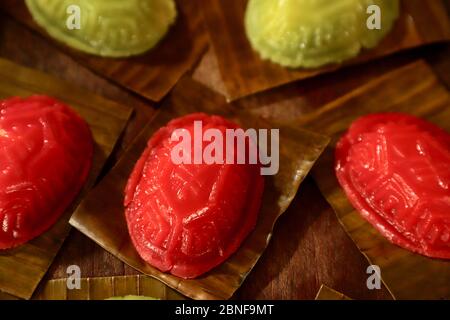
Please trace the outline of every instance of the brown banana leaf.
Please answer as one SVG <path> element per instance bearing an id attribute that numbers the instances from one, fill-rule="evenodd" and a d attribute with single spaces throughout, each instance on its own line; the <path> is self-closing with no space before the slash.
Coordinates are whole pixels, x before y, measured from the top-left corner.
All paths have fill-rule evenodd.
<path id="1" fill-rule="evenodd" d="M 439 81 L 428 65 L 421 60 L 384 75 L 349 93 L 309 115 L 296 119 L 296 123 L 310 130 L 331 136 L 333 141 L 318 161 L 313 171 L 313 176 L 320 189 L 337 214 L 340 222 L 360 250 L 372 264 L 380 266 L 382 280 L 395 298 L 400 299 L 450 299 L 450 261 L 429 258 L 406 250 L 392 244 L 376 231 L 351 205 L 336 178 L 334 170 L 334 146 L 339 138 L 358 117 L 371 113 L 391 111 L 408 113 L 428 120 L 450 132 L 450 94 Z"/>
<path id="2" fill-rule="evenodd" d="M 315 300 L 353 300 L 351 299 L 345 295 L 327 286 L 322 284 L 315 298 Z"/>
<path id="3" fill-rule="evenodd" d="M 123 201 L 125 185 L 133 167 L 143 151 L 150 136 L 170 120 L 189 113 L 200 112 L 222 115 L 239 123 L 245 127 L 260 128 L 269 126 L 260 120 L 251 118 L 244 113 L 239 113 L 227 105 L 224 98 L 189 78 L 185 78 L 180 81 L 164 103 L 157 115 L 131 147 L 117 165 L 80 205 L 70 222 L 76 228 L 123 261 L 141 272 L 158 279 L 187 296 L 196 299 L 229 299 L 243 282 L 264 251 L 271 237 L 275 222 L 287 208 L 296 194 L 300 184 L 328 143 L 328 138 L 303 130 L 288 128 L 280 128 L 280 170 L 277 175 L 266 178 L 266 184 L 262 207 L 256 228 L 246 240 L 238 251 L 224 263 L 203 276 L 193 280 L 185 280 L 160 271 L 145 263 L 139 256 L 134 248 L 128 233 L 124 213 Z"/>
<path id="4" fill-rule="evenodd" d="M 246 36 L 244 28 L 244 17 L 247 0 L 208 0 L 203 7 L 204 15 L 210 36 L 211 42 L 215 51 L 226 90 L 227 99 L 231 101 L 248 95 L 276 87 L 291 82 L 316 76 L 325 73 L 333 71 L 350 64 L 358 64 L 382 57 L 399 51 L 432 43 L 450 41 L 450 20 L 442 0 L 425 1 L 421 0 L 402 0 L 402 14 L 395 27 L 376 49 L 362 52 L 358 57 L 347 62 L 342 65 L 334 65 L 313 69 L 294 69 L 284 68 L 276 64 L 262 60 L 257 52 L 253 51 Z"/>
<path id="5" fill-rule="evenodd" d="M 177 21 L 168 34 L 158 46 L 140 56 L 114 59 L 100 57 L 83 53 L 52 40 L 63 50 L 101 76 L 153 101 L 159 101 L 169 92 L 179 79 L 195 65 L 208 46 L 208 38 L 204 28 L 202 16 L 199 8 L 202 4 L 202 0 L 176 0 L 178 13 Z M 34 22 L 23 0 L 5 0 L 0 2 L 0 9 L 32 29 L 49 38 L 46 32 Z"/>
<path id="6" fill-rule="evenodd" d="M 3 300 L 18 300 L 20 299 L 16 297 L 0 291 L 0 301 Z"/>
<path id="7" fill-rule="evenodd" d="M 82 116 L 90 126 L 95 143 L 95 150 L 93 164 L 88 181 L 85 187 L 73 204 L 51 229 L 28 243 L 13 249 L 0 251 L 0 290 L 18 297 L 27 299 L 31 297 L 36 287 L 43 277 L 60 248 L 70 229 L 68 222 L 69 218 L 84 194 L 94 183 L 107 158 L 113 149 L 131 114 L 132 109 L 115 103 L 80 89 L 74 88 L 72 84 L 64 82 L 33 70 L 22 67 L 6 60 L 0 59 L 0 99 L 15 96 L 27 96 L 35 94 L 44 94 L 52 96 L 68 104 Z"/>
<path id="8" fill-rule="evenodd" d="M 113 297 L 121 297 L 129 295 L 138 296 L 144 296 L 162 300 L 185 300 L 186 298 L 173 289 L 171 289 L 159 281 L 150 277 L 141 275 L 134 276 L 118 276 L 108 277 L 86 278 L 80 279 L 81 289 L 67 289 L 67 283 L 68 279 L 63 279 L 51 280 L 41 285 L 33 296 L 32 300 L 104 300 Z"/>

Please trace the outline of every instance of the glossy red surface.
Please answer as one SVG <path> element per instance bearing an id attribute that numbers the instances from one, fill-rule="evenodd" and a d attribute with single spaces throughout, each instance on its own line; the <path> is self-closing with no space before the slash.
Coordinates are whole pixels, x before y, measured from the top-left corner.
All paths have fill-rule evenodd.
<path id="1" fill-rule="evenodd" d="M 126 189 L 125 206 L 129 232 L 136 249 L 144 260 L 162 271 L 184 278 L 196 278 L 221 263 L 237 250 L 241 243 L 255 226 L 263 192 L 264 180 L 260 173 L 260 164 L 174 164 L 170 153 L 178 142 L 171 141 L 170 137 L 175 129 L 184 129 L 190 132 L 193 138 L 194 121 L 202 120 L 204 130 L 212 128 L 224 133 L 226 129 L 235 129 L 239 126 L 221 117 L 202 114 L 192 114 L 174 120 L 154 134 L 131 175 Z M 210 143 L 202 143 L 204 147 Z"/>
<path id="2" fill-rule="evenodd" d="M 396 113 L 370 115 L 357 120 L 339 142 L 336 149 L 336 173 L 340 183 L 354 207 L 381 233 L 392 242 L 407 249 L 430 257 L 450 259 L 450 135 L 436 126 L 413 116 Z"/>
<path id="3" fill-rule="evenodd" d="M 34 96 L 26 99 L 13 98 L 0 102 L 0 245 L 0 249 L 10 248 L 22 244 L 39 235 L 53 225 L 77 195 L 87 178 L 91 164 L 93 149 L 93 145 L 90 129 L 83 119 L 68 107 L 52 98 L 43 96 Z"/>

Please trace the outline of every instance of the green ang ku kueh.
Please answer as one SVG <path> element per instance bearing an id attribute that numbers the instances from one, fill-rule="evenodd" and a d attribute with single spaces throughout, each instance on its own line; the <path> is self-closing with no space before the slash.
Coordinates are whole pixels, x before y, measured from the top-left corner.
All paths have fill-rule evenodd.
<path id="1" fill-rule="evenodd" d="M 247 36 L 252 46 L 263 58 L 286 67 L 297 68 L 297 67 L 314 68 L 333 63 L 340 63 L 358 55 L 363 48 L 368 49 L 376 47 L 379 43 L 391 30 L 399 14 L 400 5 L 398 0 L 257 0 L 249 0 L 245 17 L 245 25 Z M 366 22 L 371 16 L 367 9 L 373 5 L 379 6 L 380 11 L 381 29 L 369 29 Z"/>
<path id="2" fill-rule="evenodd" d="M 50 36 L 71 47 L 87 53 L 107 57 L 124 57 L 141 54 L 156 46 L 167 33 L 171 26 L 176 20 L 177 12 L 174 0 L 47 0 L 26 0 L 26 4 L 36 23 L 47 31 Z M 79 14 L 79 28 L 69 28 L 67 22 L 72 18 Z"/>

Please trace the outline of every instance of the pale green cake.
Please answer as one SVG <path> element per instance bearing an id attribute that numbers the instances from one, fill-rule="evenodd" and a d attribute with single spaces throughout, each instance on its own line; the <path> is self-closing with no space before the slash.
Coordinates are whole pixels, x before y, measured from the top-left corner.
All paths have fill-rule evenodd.
<path id="1" fill-rule="evenodd" d="M 52 37 L 69 46 L 84 52 L 105 57 L 124 57 L 141 54 L 156 46 L 161 39 L 166 35 L 171 25 L 175 22 L 177 14 L 176 7 L 174 0 L 26 0 L 26 4 L 36 23 L 47 31 Z M 80 21 L 79 28 L 74 28 L 73 21 Z M 72 19 L 76 14 L 80 18 L 77 20 Z"/>
<path id="2" fill-rule="evenodd" d="M 252 46 L 263 58 L 286 67 L 297 68 L 314 68 L 333 63 L 339 63 L 357 56 L 362 49 L 368 49 L 376 47 L 379 43 L 391 30 L 399 14 L 400 8 L 399 0 L 249 0 L 245 17 L 245 27 L 248 38 Z M 379 6 L 381 14 L 381 29 L 370 30 L 367 26 L 367 21 L 371 15 L 367 8 L 372 5 Z"/>
<path id="3" fill-rule="evenodd" d="M 126 295 L 128 296 L 118 297 L 112 297 L 105 300 L 160 300 L 152 297 L 142 296 L 130 295 Z"/>

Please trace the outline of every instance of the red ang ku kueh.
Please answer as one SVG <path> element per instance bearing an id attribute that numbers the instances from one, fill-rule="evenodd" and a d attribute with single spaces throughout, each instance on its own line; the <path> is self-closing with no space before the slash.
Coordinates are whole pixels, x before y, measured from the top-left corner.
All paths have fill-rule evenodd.
<path id="1" fill-rule="evenodd" d="M 213 128 L 220 130 L 224 136 L 226 129 L 239 129 L 237 125 L 221 117 L 197 113 L 173 120 L 154 134 L 130 176 L 125 193 L 125 213 L 131 239 L 138 253 L 146 262 L 162 271 L 184 278 L 195 278 L 205 273 L 223 262 L 236 251 L 247 236 L 255 226 L 260 208 L 264 185 L 264 179 L 260 172 L 261 164 L 174 164 L 171 158 L 171 152 L 177 143 L 171 140 L 172 133 L 179 129 L 186 129 L 193 135 L 194 121 L 202 121 L 204 129 Z"/>
<path id="2" fill-rule="evenodd" d="M 336 174 L 340 183 L 354 207 L 384 236 L 393 243 L 411 251 L 434 258 L 450 259 L 450 135 L 435 125 L 409 115 L 394 113 L 368 115 L 356 121 L 338 143 L 336 150 Z"/>
<path id="3" fill-rule="evenodd" d="M 26 99 L 16 98 L 0 101 L 0 210 L 0 249 L 7 249 L 23 244 L 44 232 L 53 225 L 75 198 L 86 181 L 91 166 L 93 150 L 93 143 L 90 129 L 83 119 L 68 107 L 52 98 L 43 96 L 34 96 Z"/>

